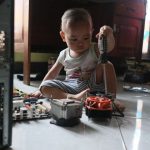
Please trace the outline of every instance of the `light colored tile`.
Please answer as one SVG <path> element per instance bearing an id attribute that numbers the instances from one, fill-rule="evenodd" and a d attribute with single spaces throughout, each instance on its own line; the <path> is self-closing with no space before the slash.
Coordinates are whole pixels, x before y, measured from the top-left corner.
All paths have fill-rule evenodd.
<path id="1" fill-rule="evenodd" d="M 150 144 L 150 139 L 149 135 L 150 129 L 149 130 L 150 124 L 150 110 L 149 112 L 150 105 L 149 94 L 133 92 L 124 91 L 122 87 L 124 83 L 119 81 L 118 86 L 117 99 L 121 101 L 125 104 L 126 108 L 124 113 L 126 117 L 113 117 L 110 121 L 94 120 L 90 119 L 83 113 L 80 124 L 76 126 L 72 127 L 62 127 L 51 124 L 49 119 L 39 120 L 34 121 L 18 122 L 13 125 L 13 129 L 12 148 L 14 150 L 40 150 L 42 149 L 47 150 L 51 149 L 56 150 L 113 150 L 149 150 Z M 20 82 L 15 80 L 15 85 L 25 91 L 33 91 L 38 88 L 34 86 L 27 86 Z"/>
<path id="2" fill-rule="evenodd" d="M 150 120 L 148 119 L 138 119 L 127 117 L 126 117 L 121 121 L 119 122 L 122 134 L 127 147 L 127 150 L 149 150 L 150 148 L 150 135 L 149 137 L 150 129 Z"/>
<path id="3" fill-rule="evenodd" d="M 125 116 L 135 117 L 142 118 L 150 118 L 150 110 L 149 112 L 150 104 L 150 94 L 146 93 L 136 92 L 128 91 L 124 91 L 122 87 L 123 84 L 121 83 L 117 86 L 119 86 L 118 94 L 117 95 L 117 99 L 123 102 L 126 107 L 125 113 L 124 111 Z M 135 86 L 137 86 L 136 84 Z"/>
<path id="4" fill-rule="evenodd" d="M 113 118 L 110 122 L 104 121 L 94 121 L 83 114 L 81 121 L 78 126 L 70 127 L 62 127 L 54 125 L 49 123 L 49 119 L 34 121 L 32 121 L 24 123 L 16 123 L 13 128 L 13 143 L 12 147 L 16 150 L 28 150 L 26 149 L 35 150 L 40 150 L 42 149 L 47 150 L 51 149 L 58 150 L 92 150 L 90 149 L 97 150 L 101 149 L 104 150 L 108 150 L 112 149 L 119 150 L 123 150 L 123 146 L 122 141 L 119 130 L 118 129 L 118 125 L 115 118 Z"/>

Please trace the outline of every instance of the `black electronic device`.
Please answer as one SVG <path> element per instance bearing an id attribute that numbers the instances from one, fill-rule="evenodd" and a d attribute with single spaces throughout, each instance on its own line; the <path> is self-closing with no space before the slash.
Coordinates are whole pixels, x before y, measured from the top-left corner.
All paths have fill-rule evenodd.
<path id="1" fill-rule="evenodd" d="M 98 43 L 98 47 L 101 55 L 100 56 L 100 62 L 102 63 L 106 63 L 108 61 L 107 56 L 107 37 L 103 35 L 102 34 L 100 38 L 99 36 Z"/>
<path id="2" fill-rule="evenodd" d="M 13 63 L 14 57 L 13 55 L 14 51 L 13 47 L 14 43 L 14 34 L 13 36 L 14 30 L 13 32 L 14 28 L 14 1 L 12 0 L 1 0 L 0 3 L 0 149 L 5 147 L 9 147 L 11 145 L 12 137 L 12 103 L 13 83 Z"/>

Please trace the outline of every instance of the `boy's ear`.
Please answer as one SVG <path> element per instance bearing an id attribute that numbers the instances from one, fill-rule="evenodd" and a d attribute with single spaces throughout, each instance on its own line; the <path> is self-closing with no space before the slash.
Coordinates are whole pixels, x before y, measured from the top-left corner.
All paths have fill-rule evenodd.
<path id="1" fill-rule="evenodd" d="M 60 35 L 64 43 L 65 41 L 66 43 L 65 37 L 65 33 L 62 31 L 60 31 Z"/>

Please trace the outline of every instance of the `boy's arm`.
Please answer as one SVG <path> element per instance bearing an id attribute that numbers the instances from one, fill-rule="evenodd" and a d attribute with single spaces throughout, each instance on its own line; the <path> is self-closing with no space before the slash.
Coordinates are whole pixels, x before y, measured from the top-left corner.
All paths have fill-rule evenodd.
<path id="1" fill-rule="evenodd" d="M 63 67 L 62 63 L 61 65 L 57 60 L 53 66 L 45 76 L 43 80 L 44 81 L 45 80 L 49 80 L 54 79 L 58 76 L 60 72 Z M 43 96 L 39 89 L 38 90 L 28 95 L 31 96 L 39 98 L 42 98 Z"/>
<path id="2" fill-rule="evenodd" d="M 45 76 L 43 80 L 43 81 L 46 80 L 50 80 L 54 79 L 58 76 L 60 72 L 63 67 L 63 65 L 57 61 L 55 63 Z"/>

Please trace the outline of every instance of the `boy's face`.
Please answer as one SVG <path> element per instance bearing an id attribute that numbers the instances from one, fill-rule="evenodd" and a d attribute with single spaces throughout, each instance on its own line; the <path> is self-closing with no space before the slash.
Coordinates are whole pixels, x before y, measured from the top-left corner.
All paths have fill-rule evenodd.
<path id="1" fill-rule="evenodd" d="M 62 38 L 63 41 L 66 42 L 67 46 L 72 50 L 77 53 L 82 53 L 88 49 L 90 45 L 92 36 L 92 33 L 93 31 L 91 27 L 88 23 L 79 23 L 72 26 L 68 26 L 68 28 L 66 24 L 65 32 L 61 31 L 60 34 Z"/>

